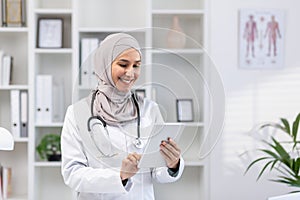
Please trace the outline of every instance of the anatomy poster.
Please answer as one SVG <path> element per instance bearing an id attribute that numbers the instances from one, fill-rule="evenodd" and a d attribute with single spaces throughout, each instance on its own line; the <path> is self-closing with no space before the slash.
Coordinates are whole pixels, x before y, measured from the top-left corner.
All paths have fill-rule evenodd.
<path id="1" fill-rule="evenodd" d="M 279 68 L 283 67 L 284 63 L 284 43 L 285 37 L 284 24 L 285 20 L 284 12 L 279 10 L 267 10 L 245 9 L 240 10 L 239 27 L 239 63 L 241 68 L 254 69 L 270 69 Z"/>

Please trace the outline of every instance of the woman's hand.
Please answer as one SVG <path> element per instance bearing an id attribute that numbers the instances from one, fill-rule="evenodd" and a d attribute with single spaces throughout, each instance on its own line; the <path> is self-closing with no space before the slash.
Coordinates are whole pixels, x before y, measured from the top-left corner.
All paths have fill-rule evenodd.
<path id="1" fill-rule="evenodd" d="M 135 175 L 139 169 L 138 168 L 137 166 L 139 161 L 141 157 L 141 155 L 134 152 L 134 153 L 129 154 L 127 157 L 122 160 L 122 164 L 120 174 L 121 179 L 124 180 L 129 178 Z"/>
<path id="2" fill-rule="evenodd" d="M 166 161 L 168 168 L 177 168 L 178 166 L 181 153 L 181 151 L 179 147 L 175 141 L 173 139 L 169 138 L 168 139 L 167 141 L 162 141 L 160 145 L 160 151 L 162 155 Z"/>

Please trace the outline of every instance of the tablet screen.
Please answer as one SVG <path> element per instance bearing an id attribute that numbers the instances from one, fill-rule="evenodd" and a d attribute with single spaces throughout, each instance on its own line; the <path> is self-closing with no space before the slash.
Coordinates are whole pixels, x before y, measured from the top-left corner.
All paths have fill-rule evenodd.
<path id="1" fill-rule="evenodd" d="M 165 140 L 169 137 L 173 139 L 176 143 L 178 143 L 182 132 L 184 127 L 184 125 L 180 124 L 155 124 L 153 128 L 144 150 L 144 152 L 140 161 L 138 165 L 139 168 L 146 168 L 159 167 L 166 166 L 166 163 L 163 157 L 160 152 L 160 147 L 161 141 Z"/>

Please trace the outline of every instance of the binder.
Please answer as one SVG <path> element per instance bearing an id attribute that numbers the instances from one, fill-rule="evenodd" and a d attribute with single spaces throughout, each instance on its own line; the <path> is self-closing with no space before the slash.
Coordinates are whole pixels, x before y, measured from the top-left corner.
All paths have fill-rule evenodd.
<path id="1" fill-rule="evenodd" d="M 20 95 L 21 111 L 21 124 L 20 122 L 21 129 L 20 136 L 23 137 L 28 137 L 28 95 L 27 91 L 21 91 Z"/>
<path id="2" fill-rule="evenodd" d="M 95 74 L 95 66 L 93 60 L 96 48 L 97 48 L 99 43 L 99 39 L 97 38 L 91 38 L 90 41 L 90 50 L 89 50 L 91 55 L 91 57 L 90 55 L 91 61 L 89 67 L 90 67 L 89 70 L 89 87 L 91 88 L 95 88 L 97 85 L 97 78 Z"/>
<path id="3" fill-rule="evenodd" d="M 65 101 L 64 94 L 65 94 L 64 91 L 63 81 L 53 80 L 53 116 L 52 118 L 53 122 L 63 122 L 64 116 L 64 99 Z"/>
<path id="4" fill-rule="evenodd" d="M 2 166 L 0 163 L 0 200 L 3 200 L 3 192 L 2 188 L 3 188 L 2 184 L 3 180 L 2 175 Z"/>
<path id="5" fill-rule="evenodd" d="M 82 38 L 81 41 L 81 51 L 80 60 L 81 58 L 80 67 L 80 85 L 83 87 L 88 87 L 89 85 L 89 78 L 88 73 L 89 75 L 88 69 L 89 71 L 88 63 L 87 58 L 88 60 L 89 52 L 89 38 Z"/>
<path id="6" fill-rule="evenodd" d="M 3 61 L 4 51 L 0 50 L 0 85 L 4 85 L 2 84 L 3 80 L 2 82 L 3 76 Z"/>
<path id="7" fill-rule="evenodd" d="M 2 1 L 4 0 L 0 1 L 0 26 L 2 26 L 2 23 L 3 19 L 2 21 L 3 17 L 3 13 L 2 6 Z M 0 196 L 0 200 L 1 200 L 1 194 Z"/>
<path id="8" fill-rule="evenodd" d="M 50 75 L 44 75 L 44 80 L 43 97 L 42 95 L 43 101 L 43 111 L 42 109 L 43 115 L 43 121 L 46 123 L 52 123 L 53 109 L 53 88 L 52 90 L 53 83 L 52 76 Z"/>
<path id="9" fill-rule="evenodd" d="M 11 82 L 12 76 L 12 61 L 13 61 L 12 57 L 8 55 L 4 55 L 2 61 L 2 85 L 8 86 Z"/>
<path id="10" fill-rule="evenodd" d="M 81 41 L 81 66 L 80 81 L 80 85 L 84 87 L 90 88 L 95 86 L 97 83 L 97 79 L 95 78 L 94 67 L 94 63 L 93 58 L 95 49 L 97 48 L 99 43 L 99 39 L 97 38 L 82 38 Z"/>
<path id="11" fill-rule="evenodd" d="M 43 119 L 42 110 L 43 102 L 42 104 L 43 88 L 43 76 L 39 75 L 36 78 L 36 84 L 35 101 L 35 115 L 36 123 L 42 123 Z"/>
<path id="12" fill-rule="evenodd" d="M 52 76 L 50 75 L 37 75 L 36 80 L 36 94 L 35 99 L 36 97 L 36 106 L 35 110 L 36 114 L 36 123 L 43 124 L 52 122 Z"/>
<path id="13" fill-rule="evenodd" d="M 11 108 L 11 128 L 12 134 L 14 137 L 15 138 L 19 138 L 21 135 L 20 118 L 20 90 L 11 90 L 10 94 Z"/>

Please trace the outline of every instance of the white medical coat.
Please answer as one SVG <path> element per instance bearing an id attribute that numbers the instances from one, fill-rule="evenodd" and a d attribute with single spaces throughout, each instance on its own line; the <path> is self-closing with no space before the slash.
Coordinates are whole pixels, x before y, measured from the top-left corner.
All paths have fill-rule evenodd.
<path id="1" fill-rule="evenodd" d="M 120 174 L 121 160 L 116 166 L 109 163 L 104 160 L 114 160 L 114 158 L 100 158 L 92 151 L 90 151 L 88 146 L 84 143 L 79 131 L 80 128 L 76 122 L 78 119 L 78 114 L 74 114 L 74 105 L 70 105 L 67 110 L 62 131 L 61 145 L 62 149 L 62 173 L 65 183 L 77 192 L 77 199 L 82 200 L 154 200 L 153 181 L 164 183 L 173 182 L 177 180 L 181 177 L 184 167 L 184 161 L 181 157 L 178 174 L 173 178 L 169 173 L 167 167 L 154 168 L 148 169 L 140 169 L 139 172 L 129 179 L 129 180 L 124 188 L 120 178 Z M 126 153 L 133 152 L 142 153 L 144 149 L 138 149 L 133 145 L 133 141 L 136 137 L 136 122 L 125 125 L 123 128 L 117 127 L 107 126 L 110 141 L 113 146 L 120 148 Z M 155 123 L 163 122 L 162 117 L 157 104 L 153 101 L 145 100 L 142 108 L 140 108 L 141 120 L 141 137 L 146 136 L 148 128 Z M 104 149 L 108 147 L 105 145 Z"/>

